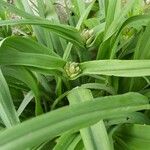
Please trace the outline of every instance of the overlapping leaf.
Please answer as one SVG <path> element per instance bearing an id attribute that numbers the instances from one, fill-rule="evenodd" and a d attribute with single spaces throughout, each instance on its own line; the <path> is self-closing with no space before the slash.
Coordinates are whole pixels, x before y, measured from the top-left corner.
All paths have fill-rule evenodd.
<path id="1" fill-rule="evenodd" d="M 12 127 L 14 125 L 18 124 L 20 122 L 15 109 L 12 98 L 10 94 L 8 86 L 2 73 L 0 69 L 0 116 L 6 127 Z"/>
<path id="2" fill-rule="evenodd" d="M 85 102 L 71 106 L 65 107 L 37 117 L 16 126 L 10 129 L 8 129 L 4 131 L 0 134 L 0 146 L 2 150 L 10 149 L 12 150 L 19 149 L 23 149 L 27 148 L 32 147 L 54 137 L 63 133 L 66 131 L 73 129 L 76 130 L 92 124 L 97 122 L 101 119 L 107 118 L 111 118 L 119 114 L 119 115 L 136 111 L 144 109 L 148 109 L 150 108 L 148 99 L 144 96 L 141 95 L 137 93 L 128 93 L 123 95 L 113 96 L 98 98 L 93 101 Z M 113 100 L 113 104 L 112 106 L 112 102 Z"/>
<path id="3" fill-rule="evenodd" d="M 84 45 L 82 37 L 81 37 L 79 32 L 74 28 L 70 26 L 57 24 L 52 24 L 52 23 L 48 21 L 43 19 L 44 20 L 40 19 L 35 19 L 29 20 L 31 19 L 22 19 L 18 20 L 8 20 L 0 21 L 0 26 L 13 25 L 28 25 L 26 24 L 34 25 L 38 25 L 44 28 L 48 29 L 53 32 L 54 32 L 63 38 L 75 44 L 76 45 L 81 47 L 84 48 Z"/>

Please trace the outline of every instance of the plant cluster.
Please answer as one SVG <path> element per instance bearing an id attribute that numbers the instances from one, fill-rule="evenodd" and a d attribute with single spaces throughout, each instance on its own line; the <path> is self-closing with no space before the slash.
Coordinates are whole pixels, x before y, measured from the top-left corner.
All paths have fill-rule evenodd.
<path id="1" fill-rule="evenodd" d="M 15 0 L 9 3 L 5 0 L 0 0 L 0 150 L 86 150 L 148 150 L 150 146 L 150 45 L 150 22 L 149 5 L 142 0 L 93 0 L 89 1 L 79 0 L 62 1 L 52 0 Z"/>

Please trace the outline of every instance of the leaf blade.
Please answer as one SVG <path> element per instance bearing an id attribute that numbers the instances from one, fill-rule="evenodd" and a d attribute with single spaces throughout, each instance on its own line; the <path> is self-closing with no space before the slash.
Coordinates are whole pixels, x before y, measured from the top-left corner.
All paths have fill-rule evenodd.
<path id="1" fill-rule="evenodd" d="M 82 69 L 81 75 L 96 74 L 102 75 L 106 75 L 111 76 L 111 75 L 123 77 L 132 77 L 149 76 L 150 74 L 150 61 L 148 60 L 101 60 L 97 61 L 92 61 L 81 63 L 80 65 L 81 71 Z"/>
<path id="2" fill-rule="evenodd" d="M 1 88 L 0 93 L 0 107 L 1 107 L 0 111 L 0 115 L 3 121 L 7 128 L 12 127 L 14 125 L 18 124 L 20 122 L 18 117 L 14 106 L 13 103 L 9 90 L 8 86 L 2 73 L 0 69 L 0 90 Z"/>
<path id="3" fill-rule="evenodd" d="M 79 129 L 91 124 L 92 124 L 100 120 L 100 119 L 109 118 L 113 117 L 117 115 L 119 110 L 119 115 L 122 114 L 132 112 L 143 109 L 150 109 L 149 103 L 148 99 L 144 96 L 137 93 L 130 93 L 126 94 L 117 96 L 110 96 L 102 98 L 98 98 L 97 100 L 85 102 L 71 106 L 65 107 L 37 117 L 14 127 L 14 128 L 3 131 L 0 135 L 0 145 L 2 150 L 4 150 L 9 149 L 14 150 L 17 148 L 25 148 L 35 146 L 35 145 L 43 142 L 48 139 L 50 139 L 70 129 Z M 112 99 L 114 103 L 112 107 Z M 123 99 L 124 103 L 121 103 Z M 107 112 L 106 110 L 107 107 Z"/>

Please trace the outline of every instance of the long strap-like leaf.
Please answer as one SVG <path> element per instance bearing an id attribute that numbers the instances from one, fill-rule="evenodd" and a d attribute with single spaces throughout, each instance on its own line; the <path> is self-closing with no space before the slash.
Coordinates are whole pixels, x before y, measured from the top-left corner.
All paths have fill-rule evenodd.
<path id="1" fill-rule="evenodd" d="M 62 70 L 62 69 L 64 66 L 66 62 L 63 60 L 57 57 L 52 56 L 48 55 L 32 53 L 25 53 L 19 52 L 13 51 L 15 52 L 6 51 L 4 52 L 0 52 L 0 65 L 9 65 L 24 66 L 28 66 L 38 68 L 52 70 L 50 69 L 54 70 L 54 69 L 58 70 Z"/>
<path id="2" fill-rule="evenodd" d="M 75 105 L 59 109 L 46 114 L 42 115 L 11 128 L 4 131 L 0 134 L 0 144 L 1 150 L 9 150 L 24 149 L 35 146 L 49 139 L 53 138 L 62 133 L 71 129 L 74 129 L 79 130 L 79 129 L 97 122 L 102 119 L 109 118 L 111 118 L 119 114 L 119 115 L 136 111 L 144 109 L 150 109 L 150 107 L 148 99 L 144 96 L 137 93 L 126 93 L 128 94 L 98 98 L 92 101 L 84 102 Z"/>
<path id="3" fill-rule="evenodd" d="M 103 120 L 100 120 L 100 121 L 92 126 L 91 126 L 87 128 L 81 129 L 80 132 L 84 145 L 86 149 L 87 150 L 110 150 L 110 145 L 109 140 L 105 126 Z M 81 88 L 75 88 L 69 93 L 68 98 L 71 105 L 80 104 L 80 102 L 88 101 L 93 99 L 93 97 L 91 91 L 87 89 Z"/>
<path id="4" fill-rule="evenodd" d="M 81 75 L 95 74 L 102 75 L 110 75 L 124 77 L 135 77 L 146 76 L 150 76 L 150 60 L 100 60 L 98 61 L 94 61 L 84 62 L 80 64 L 80 68 L 82 71 Z"/>
<path id="5" fill-rule="evenodd" d="M 13 25 L 24 25 L 28 24 L 33 25 L 38 25 L 44 28 L 48 29 L 53 32 L 54 32 L 63 38 L 66 39 L 71 42 L 83 48 L 84 48 L 84 43 L 82 37 L 81 38 L 80 34 L 77 29 L 73 28 L 73 27 L 65 25 L 52 24 L 52 23 L 48 21 L 43 19 L 44 20 L 38 19 L 31 19 L 33 20 L 27 19 L 21 19 L 19 20 L 6 20 L 2 21 L 1 19 L 0 23 L 0 26 Z"/>
<path id="6" fill-rule="evenodd" d="M 10 94 L 8 86 L 4 77 L 0 69 L 0 116 L 4 123 L 6 127 L 12 127 L 14 125 L 18 124 L 20 122 L 16 112 L 15 108 L 13 104 L 13 101 Z"/>

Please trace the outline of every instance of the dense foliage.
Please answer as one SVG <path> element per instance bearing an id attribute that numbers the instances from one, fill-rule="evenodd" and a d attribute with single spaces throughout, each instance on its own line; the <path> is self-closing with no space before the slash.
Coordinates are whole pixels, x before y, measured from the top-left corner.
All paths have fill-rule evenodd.
<path id="1" fill-rule="evenodd" d="M 77 0 L 66 1 L 46 0 L 15 0 L 12 5 L 5 0 L 0 0 L 0 150 L 84 150 L 147 150 L 150 146 L 150 106 L 149 102 L 150 96 L 150 22 L 149 5 L 142 0 L 95 0 L 91 1 Z"/>

